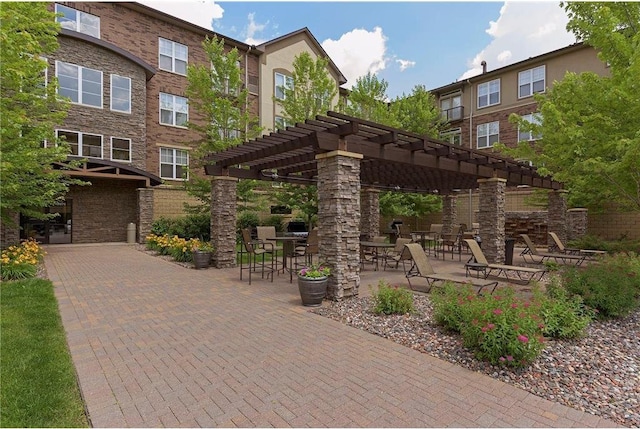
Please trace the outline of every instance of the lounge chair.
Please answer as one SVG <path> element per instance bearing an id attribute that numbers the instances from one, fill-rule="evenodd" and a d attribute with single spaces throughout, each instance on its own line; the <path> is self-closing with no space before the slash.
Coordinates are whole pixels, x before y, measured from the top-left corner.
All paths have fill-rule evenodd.
<path id="1" fill-rule="evenodd" d="M 489 281 L 481 279 L 475 279 L 464 277 L 457 277 L 452 275 L 440 274 L 436 273 L 428 259 L 427 255 L 422 247 L 419 243 L 410 243 L 404 245 L 410 254 L 412 261 L 411 269 L 405 271 L 405 275 L 411 289 L 415 290 L 411 282 L 411 278 L 418 277 L 424 278 L 427 282 L 428 288 L 426 292 L 430 291 L 432 287 L 438 284 L 449 282 L 460 284 L 469 284 L 476 287 L 479 287 L 478 294 L 480 294 L 483 288 L 493 286 L 491 293 L 493 293 L 498 283 L 497 281 Z"/>
<path id="2" fill-rule="evenodd" d="M 476 263 L 486 265 L 486 269 L 484 273 L 486 279 L 489 275 L 493 275 L 499 277 L 502 273 L 508 281 L 516 280 L 509 277 L 507 273 L 512 272 L 516 274 L 518 278 L 517 280 L 526 284 L 527 284 L 537 276 L 539 281 L 546 270 L 541 268 L 519 267 L 521 266 L 502 264 L 491 264 L 488 262 L 479 245 L 474 239 L 464 239 L 471 252 Z M 492 272 L 498 272 L 495 274 Z"/>
<path id="3" fill-rule="evenodd" d="M 561 262 L 564 264 L 572 264 L 579 267 L 586 258 L 586 255 L 573 255 L 561 253 L 542 252 L 537 249 L 535 245 L 527 234 L 520 234 L 525 243 L 525 247 L 521 254 L 521 255 L 526 262 L 528 260 L 532 263 L 536 263 L 541 264 L 552 259 L 557 262 Z M 537 257 L 541 259 L 538 260 L 534 259 Z"/>
<path id="4" fill-rule="evenodd" d="M 560 239 L 555 232 L 548 232 L 554 242 L 554 246 L 550 250 L 565 254 L 576 255 L 584 255 L 590 259 L 606 254 L 606 251 L 585 249 L 566 248 Z"/>
<path id="5" fill-rule="evenodd" d="M 403 264 L 403 268 L 406 260 L 411 259 L 404 250 L 405 249 L 405 245 L 411 243 L 413 239 L 407 238 L 397 238 L 394 249 L 391 249 L 382 255 L 384 260 L 383 269 L 386 270 L 387 266 L 395 265 L 394 268 L 398 268 L 400 262 L 404 263 Z"/>

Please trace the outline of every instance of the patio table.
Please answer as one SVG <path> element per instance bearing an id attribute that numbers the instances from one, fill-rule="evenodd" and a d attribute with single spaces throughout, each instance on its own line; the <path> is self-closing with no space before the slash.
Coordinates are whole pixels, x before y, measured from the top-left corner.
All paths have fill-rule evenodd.
<path id="1" fill-rule="evenodd" d="M 369 241 L 360 241 L 360 246 L 362 247 L 369 248 L 373 250 L 374 257 L 376 262 L 375 269 L 377 272 L 379 265 L 379 249 L 386 249 L 395 247 L 394 243 L 379 242 Z"/>

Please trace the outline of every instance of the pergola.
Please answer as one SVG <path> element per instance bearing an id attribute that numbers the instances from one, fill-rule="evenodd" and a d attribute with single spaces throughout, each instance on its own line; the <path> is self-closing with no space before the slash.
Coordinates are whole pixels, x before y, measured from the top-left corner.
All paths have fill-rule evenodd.
<path id="1" fill-rule="evenodd" d="M 232 250 L 225 242 L 235 235 L 235 215 L 236 179 L 252 179 L 318 185 L 318 228 L 320 257 L 333 267 L 331 294 L 334 298 L 357 294 L 359 283 L 359 241 L 361 232 L 377 232 L 379 228 L 378 202 L 377 197 L 379 190 L 393 190 L 401 192 L 436 193 L 444 197 L 443 221 L 446 227 L 447 212 L 455 202 L 456 191 L 480 188 L 480 220 L 484 252 L 492 259 L 504 258 L 504 193 L 506 187 L 522 185 L 556 191 L 562 191 L 562 184 L 541 176 L 534 166 L 490 152 L 465 148 L 380 124 L 330 111 L 326 114 L 207 156 L 206 174 L 212 176 L 212 239 L 216 248 L 216 262 L 219 267 L 235 265 L 235 246 Z M 367 212 L 366 222 L 360 223 L 362 209 Z"/>

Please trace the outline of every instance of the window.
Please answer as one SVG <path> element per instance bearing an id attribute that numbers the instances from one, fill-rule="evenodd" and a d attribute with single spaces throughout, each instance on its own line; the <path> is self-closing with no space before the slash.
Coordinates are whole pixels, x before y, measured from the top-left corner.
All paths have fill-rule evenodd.
<path id="1" fill-rule="evenodd" d="M 101 135 L 97 135 L 72 131 L 58 130 L 56 132 L 58 138 L 66 140 L 70 147 L 70 154 L 74 156 L 97 158 L 102 158 L 102 141 L 103 137 Z"/>
<path id="2" fill-rule="evenodd" d="M 518 126 L 518 141 L 530 141 L 539 139 L 543 136 L 539 133 L 536 133 L 532 131 L 526 131 L 522 130 Z M 522 115 L 522 118 L 528 122 L 539 125 L 541 123 L 538 115 L 534 114 L 528 114 L 526 115 Z"/>
<path id="3" fill-rule="evenodd" d="M 101 71 L 88 68 L 64 62 L 56 61 L 56 73 L 59 83 L 58 93 L 63 96 L 68 97 L 73 103 L 102 108 L 102 82 L 103 76 Z"/>
<path id="4" fill-rule="evenodd" d="M 482 124 L 477 126 L 477 149 L 490 147 L 499 141 L 499 121 Z"/>
<path id="5" fill-rule="evenodd" d="M 160 148 L 160 177 L 165 179 L 184 180 L 183 175 L 185 174 L 188 163 L 188 152 L 185 150 L 169 148 Z"/>
<path id="6" fill-rule="evenodd" d="M 123 138 L 111 137 L 111 160 L 131 162 L 131 139 Z"/>
<path id="7" fill-rule="evenodd" d="M 461 94 L 449 96 L 445 96 L 440 100 L 442 115 L 444 120 L 449 121 L 458 120 L 462 119 L 463 107 L 462 109 Z"/>
<path id="8" fill-rule="evenodd" d="M 93 15 L 65 6 L 56 3 L 55 8 L 55 12 L 63 16 L 56 16 L 56 21 L 60 23 L 62 27 L 71 30 L 86 34 L 100 39 L 100 17 Z"/>
<path id="9" fill-rule="evenodd" d="M 230 87 L 230 82 L 229 75 L 223 76 L 219 79 L 217 76 L 219 71 L 215 68 L 213 62 L 211 65 L 212 74 L 217 77 L 215 78 L 213 80 L 213 84 L 217 86 L 217 91 L 223 94 L 229 95 L 238 96 L 241 88 L 241 83 L 235 88 Z M 235 65 L 238 70 L 241 70 L 241 64 L 240 60 L 237 60 Z M 227 56 L 221 59 L 226 63 Z M 225 65 L 222 70 L 226 73 L 226 64 Z"/>
<path id="10" fill-rule="evenodd" d="M 160 124 L 182 127 L 186 127 L 186 123 L 188 120 L 188 107 L 187 98 L 164 93 L 160 93 Z"/>
<path id="11" fill-rule="evenodd" d="M 460 146 L 462 145 L 462 141 L 461 128 L 454 128 L 456 129 L 451 129 L 441 133 L 440 135 L 440 139 L 446 142 L 456 145 Z"/>
<path id="12" fill-rule="evenodd" d="M 478 108 L 480 108 L 498 104 L 500 103 L 500 78 L 492 81 L 481 84 L 478 85 Z"/>
<path id="13" fill-rule="evenodd" d="M 545 91 L 545 65 L 520 72 L 518 76 L 519 88 L 519 98 L 527 97 L 537 93 Z"/>
<path id="14" fill-rule="evenodd" d="M 284 89 L 293 89 L 293 78 L 290 76 L 275 72 L 275 96 L 277 99 L 284 100 L 285 98 L 285 94 Z"/>
<path id="15" fill-rule="evenodd" d="M 111 110 L 128 113 L 131 113 L 131 79 L 127 77 L 111 74 Z"/>
<path id="16" fill-rule="evenodd" d="M 285 118 L 280 116 L 276 116 L 275 119 L 275 128 L 278 130 L 282 129 L 286 129 L 286 127 L 290 125 Z"/>
<path id="17" fill-rule="evenodd" d="M 188 47 L 185 45 L 165 39 L 159 37 L 159 68 L 164 70 L 183 75 L 186 75 L 187 69 L 188 51 Z"/>

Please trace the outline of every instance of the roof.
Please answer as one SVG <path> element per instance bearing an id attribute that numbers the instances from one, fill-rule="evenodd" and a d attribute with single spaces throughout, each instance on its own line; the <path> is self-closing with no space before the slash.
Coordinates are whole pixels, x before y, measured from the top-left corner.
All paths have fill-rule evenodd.
<path id="1" fill-rule="evenodd" d="M 263 43 L 257 46 L 258 48 L 263 49 L 270 45 L 272 45 L 279 42 L 296 36 L 302 34 L 306 35 L 311 41 L 316 48 L 320 51 L 321 55 L 328 59 L 330 67 L 332 67 L 336 72 L 338 76 L 339 80 L 339 86 L 347 82 L 346 77 L 342 73 L 337 66 L 329 56 L 322 46 L 313 35 L 307 27 L 304 27 L 300 29 Z"/>
<path id="2" fill-rule="evenodd" d="M 146 187 L 155 186 L 162 184 L 162 179 L 158 176 L 125 163 L 102 159 L 84 158 L 68 155 L 66 162 L 54 163 L 54 168 L 62 170 L 66 174 L 70 176 L 75 176 L 83 178 L 97 178 L 127 180 L 141 181 L 145 183 Z M 74 164 L 70 161 L 80 161 L 80 164 Z"/>
<path id="3" fill-rule="evenodd" d="M 326 114 L 295 125 L 207 156 L 205 170 L 208 175 L 227 176 L 239 178 L 299 183 L 314 183 L 318 177 L 316 155 L 339 150 L 363 154 L 360 177 L 362 186 L 407 192 L 448 194 L 458 190 L 478 188 L 477 179 L 504 178 L 509 186 L 526 185 L 539 188 L 562 189 L 562 184 L 540 175 L 535 168 L 525 163 L 487 151 L 465 148 L 409 132 L 330 111 Z"/>
<path id="4" fill-rule="evenodd" d="M 590 47 L 580 42 L 578 42 L 559 49 L 541 54 L 506 66 L 483 73 L 436 88 L 429 90 L 433 93 L 438 93 L 452 90 L 460 87 L 467 83 L 486 80 L 512 70 L 521 68 L 527 64 L 546 60 L 558 56 L 566 54 L 568 52 Z"/>

